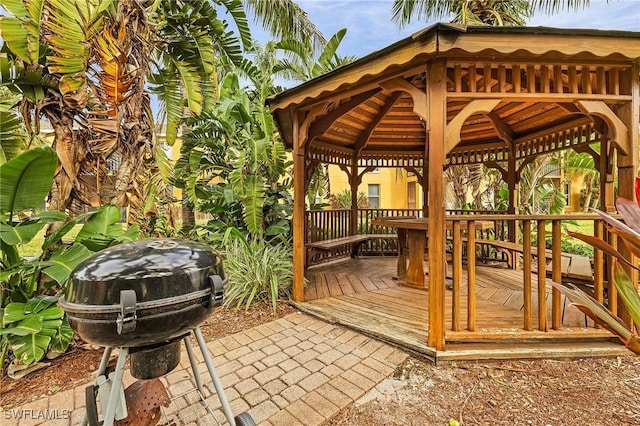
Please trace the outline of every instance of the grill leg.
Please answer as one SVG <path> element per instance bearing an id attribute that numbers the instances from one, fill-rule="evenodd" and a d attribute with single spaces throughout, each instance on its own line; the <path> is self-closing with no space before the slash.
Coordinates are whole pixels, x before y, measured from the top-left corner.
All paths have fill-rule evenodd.
<path id="1" fill-rule="evenodd" d="M 100 376 L 105 374 L 108 364 L 110 356 L 112 352 L 113 347 L 105 347 L 101 361 L 98 369 L 96 373 L 96 377 Z M 81 423 L 82 426 L 87 426 L 88 422 L 88 417 L 87 417 L 86 410 Z"/>
<path id="2" fill-rule="evenodd" d="M 124 372 L 126 359 L 130 350 L 124 346 L 120 351 L 117 362 L 113 381 L 108 403 L 105 411 L 103 426 L 112 426 L 114 422 L 116 408 L 119 401 L 122 384 L 122 380 Z"/>
<path id="3" fill-rule="evenodd" d="M 191 366 L 195 381 L 198 389 L 202 396 L 204 395 L 204 391 L 198 369 L 197 364 L 191 344 L 188 336 L 184 338 L 185 346 Z"/>
<path id="4" fill-rule="evenodd" d="M 215 368 L 207 347 L 203 336 L 199 327 L 196 327 L 193 331 L 196 338 L 214 385 L 224 413 L 230 426 L 236 426 L 235 420 L 229 403 L 226 397 L 222 383 L 216 372 Z"/>

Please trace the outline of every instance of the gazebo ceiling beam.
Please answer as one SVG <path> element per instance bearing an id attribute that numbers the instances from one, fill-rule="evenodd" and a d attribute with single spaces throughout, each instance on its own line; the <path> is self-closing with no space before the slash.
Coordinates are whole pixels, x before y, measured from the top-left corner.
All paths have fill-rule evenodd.
<path id="1" fill-rule="evenodd" d="M 347 101 L 341 104 L 335 109 L 312 123 L 309 128 L 308 138 L 311 142 L 315 138 L 323 135 L 331 126 L 334 122 L 347 113 L 381 91 L 381 89 L 377 88 L 353 96 Z"/>
<path id="2" fill-rule="evenodd" d="M 497 131 L 498 135 L 507 145 L 511 145 L 515 135 L 513 131 L 498 115 L 495 111 L 488 112 L 486 115 L 489 119 L 491 123 Z"/>
<path id="3" fill-rule="evenodd" d="M 515 144 L 526 142 L 545 136 L 579 127 L 588 124 L 590 124 L 594 121 L 589 117 L 584 117 L 584 116 L 566 123 L 564 123 L 532 133 L 525 135 L 520 136 L 514 139 L 513 142 Z"/>
<path id="4" fill-rule="evenodd" d="M 387 114 L 397 101 L 403 94 L 403 92 L 399 91 L 391 94 L 376 116 L 372 120 L 368 125 L 366 129 L 363 131 L 355 145 L 354 149 L 357 154 L 366 146 L 370 138 L 372 133 L 380 122 Z"/>
<path id="5" fill-rule="evenodd" d="M 498 171 L 501 175 L 504 182 L 507 182 L 508 178 L 508 171 L 498 163 L 494 161 L 486 161 L 488 162 L 484 162 L 484 166 L 498 170 Z"/>

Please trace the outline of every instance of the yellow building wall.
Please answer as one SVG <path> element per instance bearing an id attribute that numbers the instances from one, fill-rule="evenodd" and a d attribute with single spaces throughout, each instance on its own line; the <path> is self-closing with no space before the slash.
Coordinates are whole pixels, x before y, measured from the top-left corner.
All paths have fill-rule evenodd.
<path id="1" fill-rule="evenodd" d="M 401 175 L 397 168 L 379 168 L 377 172 L 369 172 L 364 174 L 358 192 L 368 193 L 368 185 L 376 184 L 380 186 L 380 208 L 399 209 L 408 207 L 408 182 L 417 180 L 415 176 L 407 177 L 407 172 L 403 170 Z M 329 165 L 328 171 L 330 182 L 330 189 L 332 194 L 337 194 L 345 190 L 350 190 L 348 178 L 345 172 L 335 165 Z M 416 207 L 421 208 L 421 187 L 416 184 Z M 359 172 L 365 170 L 361 168 Z"/>

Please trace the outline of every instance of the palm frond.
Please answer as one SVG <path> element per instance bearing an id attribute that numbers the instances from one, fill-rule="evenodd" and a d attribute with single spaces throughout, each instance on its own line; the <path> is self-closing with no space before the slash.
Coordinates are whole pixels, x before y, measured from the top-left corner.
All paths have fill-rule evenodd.
<path id="1" fill-rule="evenodd" d="M 264 28 L 272 34 L 277 39 L 293 39 L 300 40 L 311 47 L 313 52 L 320 52 L 325 44 L 326 40 L 320 31 L 309 18 L 307 13 L 292 0 L 267 1 L 261 0 L 242 0 L 246 6 L 256 17 L 262 24 Z"/>
<path id="2" fill-rule="evenodd" d="M 401 29 L 409 23 L 413 17 L 420 21 L 425 21 L 431 18 L 439 19 L 449 16 L 451 12 L 452 2 L 449 0 L 394 0 L 392 6 L 392 21 L 396 22 Z"/>
<path id="3" fill-rule="evenodd" d="M 576 10 L 590 6 L 590 0 L 532 0 L 531 4 L 534 10 L 540 10 L 547 14 L 551 14 L 559 12 L 565 10 Z"/>
<path id="4" fill-rule="evenodd" d="M 244 48 L 246 50 L 250 50 L 253 43 L 252 36 L 242 1 L 238 0 L 214 0 L 219 4 L 223 5 L 232 17 L 239 34 Z"/>
<path id="5" fill-rule="evenodd" d="M 166 115 L 166 140 L 169 145 L 173 145 L 177 137 L 179 126 L 182 118 L 183 108 L 183 97 L 180 89 L 179 80 L 174 72 L 168 67 L 150 75 L 148 80 L 150 84 L 150 91 L 156 95 Z"/>

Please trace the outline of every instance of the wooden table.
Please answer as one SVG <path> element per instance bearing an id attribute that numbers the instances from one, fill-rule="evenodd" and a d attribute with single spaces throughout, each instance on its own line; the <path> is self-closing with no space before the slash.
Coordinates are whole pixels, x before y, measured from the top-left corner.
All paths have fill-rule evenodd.
<path id="1" fill-rule="evenodd" d="M 405 218 L 384 217 L 372 219 L 372 225 L 390 227 L 396 228 L 398 233 L 398 264 L 397 269 L 399 282 L 412 287 L 421 288 L 426 288 L 426 283 L 424 265 L 424 255 L 427 238 L 428 224 L 428 219 L 424 218 Z M 483 230 L 492 229 L 494 225 L 493 221 L 479 220 L 474 220 L 475 230 Z M 450 218 L 446 220 L 446 230 L 452 230 L 454 221 Z M 463 230 L 467 229 L 467 220 L 460 220 L 456 217 L 460 223 Z M 445 254 L 442 252 L 443 260 L 446 262 Z"/>

